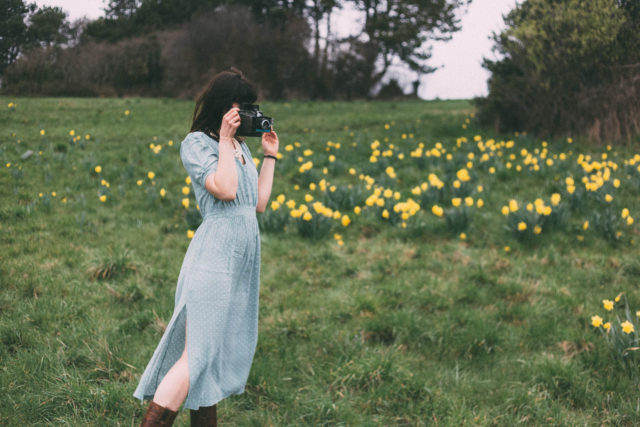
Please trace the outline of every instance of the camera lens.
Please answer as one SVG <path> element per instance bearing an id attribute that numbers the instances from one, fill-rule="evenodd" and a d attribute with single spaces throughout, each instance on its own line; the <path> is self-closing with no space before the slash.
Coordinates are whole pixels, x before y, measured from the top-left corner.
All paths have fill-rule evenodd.
<path id="1" fill-rule="evenodd" d="M 265 119 L 263 119 L 260 123 L 260 128 L 263 129 L 270 129 L 271 124 L 269 120 Z"/>

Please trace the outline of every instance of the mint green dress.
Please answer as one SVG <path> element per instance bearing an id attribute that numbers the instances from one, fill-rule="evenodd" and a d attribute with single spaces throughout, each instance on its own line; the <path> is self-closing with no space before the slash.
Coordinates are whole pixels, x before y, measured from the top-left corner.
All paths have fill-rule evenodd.
<path id="1" fill-rule="evenodd" d="M 169 323 L 141 377 L 133 396 L 141 400 L 152 399 L 164 376 L 180 357 L 184 349 L 186 320 L 189 373 L 189 391 L 183 407 L 191 409 L 212 405 L 230 395 L 243 393 L 252 363 L 258 337 L 258 306 L 260 263 L 260 236 L 256 213 L 258 194 L 258 173 L 247 144 L 241 144 L 246 164 L 235 158 L 238 176 L 238 184 L 235 201 L 219 200 L 206 190 L 204 185 L 206 177 L 216 170 L 218 162 L 218 141 L 201 132 L 192 132 L 181 142 L 180 151 L 181 160 L 190 177 L 203 220 L 195 232 L 186 252 L 177 282 L 174 311 Z"/>

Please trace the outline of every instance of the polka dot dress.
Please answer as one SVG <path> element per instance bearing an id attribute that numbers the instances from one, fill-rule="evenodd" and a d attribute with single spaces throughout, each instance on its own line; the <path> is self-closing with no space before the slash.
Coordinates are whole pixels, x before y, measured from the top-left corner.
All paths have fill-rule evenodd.
<path id="1" fill-rule="evenodd" d="M 218 162 L 218 141 L 201 132 L 192 132 L 181 142 L 180 153 L 183 164 L 190 177 L 203 220 L 193 237 L 186 252 L 177 283 L 174 312 L 162 337 L 143 373 L 133 396 L 141 400 L 152 399 L 161 380 L 183 353 L 185 341 L 185 321 L 189 371 L 189 391 L 183 407 L 191 409 L 212 405 L 230 395 L 243 393 L 257 344 L 260 259 L 260 235 L 256 216 L 258 173 L 247 144 L 241 143 L 245 164 L 235 157 L 238 175 L 238 184 L 235 201 L 219 200 L 206 190 L 204 185 L 206 177 L 216 170 Z"/>

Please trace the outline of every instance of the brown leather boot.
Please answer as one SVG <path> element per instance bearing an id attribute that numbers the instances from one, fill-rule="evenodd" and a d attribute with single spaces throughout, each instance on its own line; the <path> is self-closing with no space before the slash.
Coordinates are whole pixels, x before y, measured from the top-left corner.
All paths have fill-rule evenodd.
<path id="1" fill-rule="evenodd" d="M 211 405 L 213 406 L 201 407 L 196 410 L 191 410 L 190 415 L 190 423 L 191 427 L 217 427 L 217 410 L 216 405 Z"/>
<path id="2" fill-rule="evenodd" d="M 158 404 L 151 400 L 146 413 L 145 414 L 140 427 L 172 426 L 173 423 L 177 415 L 178 411 L 173 411 Z"/>

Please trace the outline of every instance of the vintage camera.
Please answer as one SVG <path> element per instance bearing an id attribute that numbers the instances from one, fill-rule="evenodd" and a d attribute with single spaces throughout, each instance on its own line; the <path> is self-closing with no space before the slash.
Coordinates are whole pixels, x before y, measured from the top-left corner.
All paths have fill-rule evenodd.
<path id="1" fill-rule="evenodd" d="M 238 136 L 260 137 L 263 133 L 270 132 L 274 120 L 270 117 L 264 116 L 262 112 L 259 109 L 259 105 L 247 103 L 241 103 L 239 113 L 242 122 L 236 132 L 237 137 Z"/>

